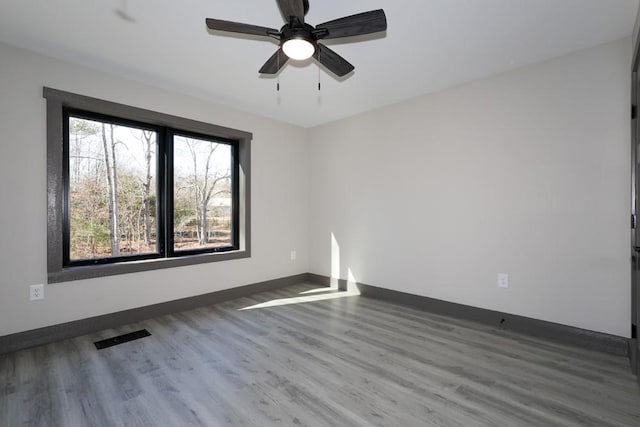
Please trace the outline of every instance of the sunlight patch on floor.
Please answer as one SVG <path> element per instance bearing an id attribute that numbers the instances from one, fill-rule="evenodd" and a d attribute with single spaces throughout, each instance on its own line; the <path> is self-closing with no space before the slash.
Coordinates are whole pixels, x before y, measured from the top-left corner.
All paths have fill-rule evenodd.
<path id="1" fill-rule="evenodd" d="M 280 306 L 328 300 L 361 295 L 356 286 L 355 290 L 340 291 L 322 294 L 320 295 L 306 295 L 272 300 L 239 309 L 240 310 L 246 310 Z M 326 291 L 329 288 L 319 288 Z"/>
<path id="2" fill-rule="evenodd" d="M 316 288 L 301 292 L 299 293 L 302 295 L 306 295 L 322 293 L 338 292 L 339 290 L 336 282 L 336 285 L 334 286 Z"/>

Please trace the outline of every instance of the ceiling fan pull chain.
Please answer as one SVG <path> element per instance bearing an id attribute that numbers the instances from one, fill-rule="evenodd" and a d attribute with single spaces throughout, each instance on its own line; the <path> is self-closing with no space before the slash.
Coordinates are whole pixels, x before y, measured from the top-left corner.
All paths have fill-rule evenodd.
<path id="1" fill-rule="evenodd" d="M 280 60 L 280 55 L 278 55 L 277 58 L 277 70 L 278 68 L 277 77 L 277 92 L 281 91 L 280 90 L 280 80 L 279 76 L 280 64 L 279 58 Z"/>
<path id="2" fill-rule="evenodd" d="M 321 78 L 320 61 L 320 57 L 321 53 L 319 51 L 317 56 L 318 58 L 318 91 L 321 91 Z"/>

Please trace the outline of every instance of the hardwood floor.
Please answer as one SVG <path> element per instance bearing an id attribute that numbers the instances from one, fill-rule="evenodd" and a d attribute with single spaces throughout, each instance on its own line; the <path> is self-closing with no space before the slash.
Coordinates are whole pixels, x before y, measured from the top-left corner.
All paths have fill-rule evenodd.
<path id="1" fill-rule="evenodd" d="M 625 358 L 560 345 L 469 322 L 456 320 L 385 302 L 317 288 L 307 283 L 168 316 L 40 347 L 0 356 L 0 425 L 90 426 L 135 425 L 173 426 L 200 425 L 268 426 L 273 425 L 346 426 L 382 425 L 387 426 L 528 426 L 640 426 L 640 390 Z M 152 336 L 97 351 L 92 342 L 146 327 Z"/>

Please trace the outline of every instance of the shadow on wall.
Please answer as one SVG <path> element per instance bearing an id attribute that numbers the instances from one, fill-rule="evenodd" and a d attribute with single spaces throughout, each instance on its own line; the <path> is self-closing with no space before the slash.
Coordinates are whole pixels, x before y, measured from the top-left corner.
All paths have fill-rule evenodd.
<path id="1" fill-rule="evenodd" d="M 335 299 L 361 295 L 357 285 L 357 281 L 351 269 L 347 267 L 347 283 L 346 290 L 339 290 L 340 272 L 340 248 L 333 232 L 331 234 L 331 266 L 330 287 L 321 287 L 300 292 L 299 296 L 287 298 L 276 299 L 245 307 L 238 310 L 247 310 L 271 307 L 311 302 Z"/>

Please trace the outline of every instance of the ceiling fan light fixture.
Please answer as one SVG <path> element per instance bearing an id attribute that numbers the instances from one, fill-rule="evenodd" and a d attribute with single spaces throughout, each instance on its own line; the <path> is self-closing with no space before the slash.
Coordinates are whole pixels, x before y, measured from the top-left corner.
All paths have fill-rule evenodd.
<path id="1" fill-rule="evenodd" d="M 283 43 L 282 48 L 284 52 L 290 59 L 297 60 L 304 60 L 310 58 L 314 54 L 316 49 L 313 43 L 303 38 L 293 38 L 288 40 Z"/>

